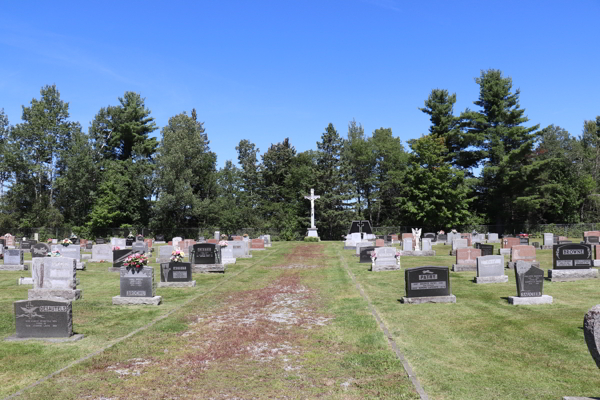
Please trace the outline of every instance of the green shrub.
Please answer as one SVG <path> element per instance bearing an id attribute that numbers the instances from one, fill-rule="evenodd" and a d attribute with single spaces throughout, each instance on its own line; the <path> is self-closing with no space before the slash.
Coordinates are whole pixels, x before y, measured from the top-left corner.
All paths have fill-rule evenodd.
<path id="1" fill-rule="evenodd" d="M 310 237 L 306 236 L 305 238 L 304 236 L 304 241 L 307 242 L 318 242 L 321 240 L 317 237 Z"/>

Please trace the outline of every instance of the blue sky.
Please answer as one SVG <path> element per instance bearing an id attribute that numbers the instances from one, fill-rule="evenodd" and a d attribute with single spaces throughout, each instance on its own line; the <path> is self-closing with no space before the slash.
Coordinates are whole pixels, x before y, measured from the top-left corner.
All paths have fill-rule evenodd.
<path id="1" fill-rule="evenodd" d="M 221 1 L 186 2 L 118 1 L 86 2 L 3 2 L 0 17 L 0 104 L 13 125 L 20 122 L 22 104 L 27 106 L 45 84 L 56 84 L 63 100 L 70 102 L 71 119 L 81 123 L 85 131 L 101 106 L 116 105 L 126 90 L 141 93 L 159 128 L 165 126 L 171 116 L 196 108 L 221 167 L 227 159 L 236 160 L 235 146 L 242 139 L 248 139 L 263 151 L 288 136 L 298 151 L 313 149 L 330 121 L 345 138 L 348 122 L 355 118 L 369 133 L 380 127 L 388 127 L 405 142 L 428 131 L 429 117 L 418 110 L 433 88 L 442 88 L 458 94 L 455 115 L 474 104 L 480 90 L 474 80 L 483 69 L 496 68 L 513 78 L 513 88 L 521 88 L 521 103 L 532 124 L 559 125 L 579 137 L 584 121 L 600 115 L 600 67 L 598 18 L 600 14 L 600 1 L 405 1 L 383 0 L 295 1 Z"/>

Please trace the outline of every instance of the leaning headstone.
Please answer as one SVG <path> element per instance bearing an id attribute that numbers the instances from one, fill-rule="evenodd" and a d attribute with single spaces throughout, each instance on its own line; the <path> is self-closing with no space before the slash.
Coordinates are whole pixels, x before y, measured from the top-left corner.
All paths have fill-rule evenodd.
<path id="1" fill-rule="evenodd" d="M 23 250 L 17 249 L 4 249 L 4 264 L 0 266 L 0 270 L 16 271 L 17 270 L 27 270 L 28 266 L 24 264 L 24 254 Z"/>
<path id="2" fill-rule="evenodd" d="M 122 266 L 120 269 L 120 295 L 112 298 L 113 305 L 159 305 L 162 300 L 162 296 L 155 296 L 153 267 L 144 267 L 140 269 L 129 268 Z"/>
<path id="3" fill-rule="evenodd" d="M 507 268 L 513 269 L 518 261 L 524 261 L 530 263 L 534 266 L 539 268 L 540 266 L 539 262 L 536 261 L 536 250 L 534 246 L 528 245 L 516 245 L 511 248 L 511 261 L 507 263 Z"/>
<path id="4" fill-rule="evenodd" d="M 35 338 L 54 340 L 62 338 L 68 340 L 77 340 L 83 338 L 83 334 L 73 335 L 72 301 L 58 301 L 47 299 L 41 300 L 23 300 L 14 302 L 16 335 L 5 340 L 15 340 Z"/>
<path id="5" fill-rule="evenodd" d="M 191 287 L 196 286 L 196 281 L 192 279 L 192 264 L 183 262 L 168 262 L 160 264 L 161 270 L 161 280 L 158 284 L 158 287 Z"/>
<path id="6" fill-rule="evenodd" d="M 596 305 L 589 310 L 585 315 L 583 324 L 584 330 L 584 335 L 589 351 L 599 369 L 600 367 L 600 305 Z"/>
<path id="7" fill-rule="evenodd" d="M 126 260 L 129 256 L 135 254 L 131 249 L 122 249 L 118 250 L 113 250 L 112 261 L 112 267 L 108 267 L 110 272 L 121 272 L 121 268 Z"/>
<path id="8" fill-rule="evenodd" d="M 592 249 L 591 244 L 561 244 L 553 246 L 553 268 L 548 270 L 548 278 L 553 282 L 557 281 L 561 282 L 568 281 L 574 281 L 588 279 L 594 279 L 598 278 L 598 270 L 593 268 Z"/>
<path id="9" fill-rule="evenodd" d="M 449 271 L 449 267 L 431 266 L 425 266 L 421 267 L 411 268 L 405 270 L 405 297 L 402 298 L 402 302 L 406 304 L 437 303 L 456 303 L 456 297 L 451 294 Z"/>
<path id="10" fill-rule="evenodd" d="M 476 261 L 477 275 L 474 282 L 478 284 L 495 283 L 503 283 L 508 282 L 508 276 L 504 274 L 504 257 L 497 255 L 490 255 L 486 256 L 477 257 Z"/>
<path id="11" fill-rule="evenodd" d="M 174 247 L 169 245 L 163 245 L 159 247 L 158 248 L 158 258 L 156 258 L 156 262 L 159 263 L 165 263 L 170 262 L 170 258 L 174 249 Z"/>
<path id="12" fill-rule="evenodd" d="M 76 260 L 72 258 L 58 257 L 47 257 L 43 258 L 34 258 L 32 264 L 32 276 L 34 284 L 34 288 L 28 291 L 28 300 L 35 300 L 43 299 L 61 301 L 59 300 L 70 301 L 81 298 L 81 290 L 76 289 L 77 280 L 76 277 Z"/>
<path id="13" fill-rule="evenodd" d="M 399 270 L 400 266 L 396 257 L 396 252 L 395 248 L 391 247 L 376 247 L 375 249 L 376 259 L 372 263 L 372 271 L 374 272 L 395 270 Z"/>
<path id="14" fill-rule="evenodd" d="M 456 272 L 469 271 L 476 271 L 476 259 L 481 256 L 481 250 L 472 248 L 460 248 L 456 250 L 456 262 L 451 269 Z"/>
<path id="15" fill-rule="evenodd" d="M 105 244 L 92 245 L 92 257 L 88 262 L 112 262 L 113 258 L 113 253 L 111 245 Z"/>
<path id="16" fill-rule="evenodd" d="M 195 244 L 190 251 L 190 258 L 192 265 L 193 272 L 197 273 L 218 272 L 225 272 L 226 266 L 222 263 L 221 254 L 221 250 L 219 244 L 204 243 L 200 244 Z M 263 244 L 265 243 L 261 240 Z"/>
<path id="17" fill-rule="evenodd" d="M 360 247 L 359 263 L 367 263 L 371 264 L 372 263 L 371 254 L 375 251 L 376 247 L 371 245 L 372 246 L 364 246 Z"/>
<path id="18" fill-rule="evenodd" d="M 509 304 L 518 305 L 526 305 L 551 304 L 553 300 L 552 296 L 544 295 L 543 294 L 544 271 L 524 261 L 518 261 L 515 267 L 515 274 L 517 289 L 517 296 L 509 296 L 508 298 Z"/>
<path id="19" fill-rule="evenodd" d="M 50 253 L 50 246 L 44 243 L 37 243 L 32 247 L 31 252 L 32 258 L 45 257 Z"/>

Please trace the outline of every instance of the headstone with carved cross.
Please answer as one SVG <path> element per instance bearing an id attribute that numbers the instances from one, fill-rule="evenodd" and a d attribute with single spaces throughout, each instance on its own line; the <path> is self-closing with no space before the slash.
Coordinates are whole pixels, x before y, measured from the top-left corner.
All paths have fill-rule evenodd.
<path id="1" fill-rule="evenodd" d="M 311 226 L 307 231 L 307 236 L 310 237 L 318 237 L 317 229 L 315 225 L 314 218 L 314 200 L 318 199 L 321 197 L 319 196 L 315 196 L 314 193 L 314 189 L 311 189 L 311 193 L 310 196 L 304 196 L 304 198 L 310 200 L 311 204 Z"/>

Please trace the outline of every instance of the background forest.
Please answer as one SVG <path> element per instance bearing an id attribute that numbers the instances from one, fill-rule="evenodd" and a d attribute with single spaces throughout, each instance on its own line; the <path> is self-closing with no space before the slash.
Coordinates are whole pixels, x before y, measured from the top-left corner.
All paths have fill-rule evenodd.
<path id="1" fill-rule="evenodd" d="M 302 237 L 310 223 L 310 202 L 304 199 L 312 187 L 321 198 L 315 202 L 315 218 L 320 238 L 340 240 L 352 219 L 369 219 L 374 226 L 421 226 L 427 231 L 455 228 L 459 230 L 481 225 L 492 225 L 491 232 L 524 231 L 541 224 L 599 222 L 600 217 L 597 190 L 600 179 L 600 117 L 583 122 L 583 131 L 577 138 L 557 125 L 531 125 L 519 101 L 520 92 L 500 70 L 486 70 L 475 81 L 480 90 L 473 109 L 455 112 L 456 95 L 442 89 L 433 89 L 420 110 L 430 116 L 431 125 L 427 134 L 403 144 L 390 128 L 380 128 L 367 135 L 359 122 L 350 121 L 346 132 L 340 133 L 332 124 L 326 125 L 315 150 L 297 152 L 287 137 L 272 145 L 263 153 L 247 138 L 236 145 L 238 161 L 227 160 L 222 168 L 217 169 L 217 156 L 210 148 L 210 136 L 195 109 L 171 117 L 155 139 L 157 127 L 144 98 L 139 93 L 127 92 L 112 105 L 99 109 L 85 134 L 80 124 L 69 119 L 69 106 L 55 86 L 43 86 L 38 97 L 22 108 L 21 122 L 11 126 L 8 116 L 0 109 L 0 232 L 26 236 L 35 231 L 46 237 L 62 237 L 71 232 L 89 238 L 114 234 L 114 228 L 131 229 L 139 233 L 194 236 L 198 233 L 216 230 L 226 233 L 240 232 L 243 227 L 259 232 L 275 231 L 282 241 Z"/>

